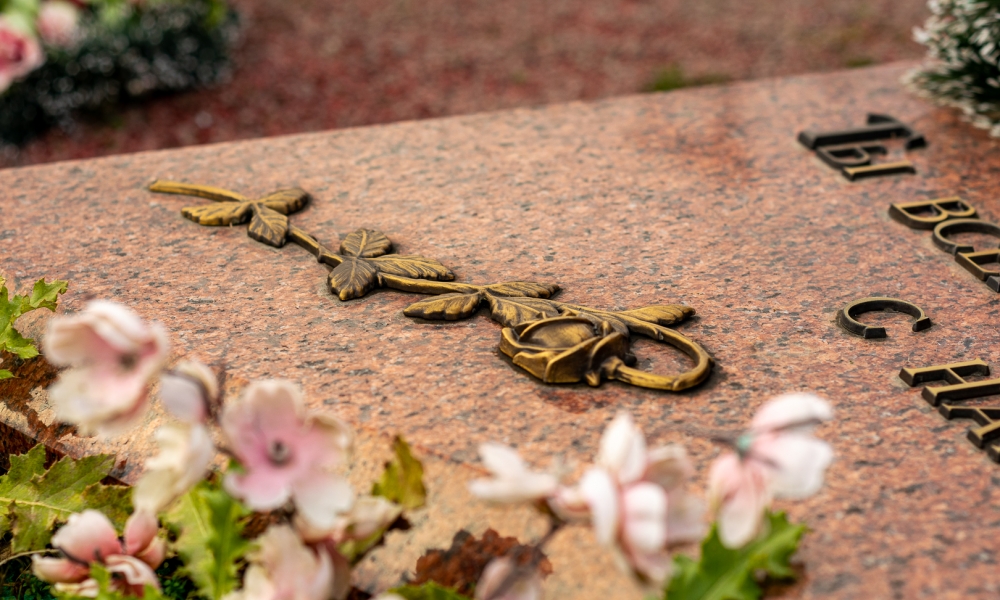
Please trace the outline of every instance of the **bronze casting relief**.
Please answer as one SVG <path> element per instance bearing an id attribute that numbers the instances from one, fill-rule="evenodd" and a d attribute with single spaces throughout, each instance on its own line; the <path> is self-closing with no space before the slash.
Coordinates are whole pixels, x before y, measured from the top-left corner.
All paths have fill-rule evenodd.
<path id="1" fill-rule="evenodd" d="M 657 305 L 622 311 L 606 311 L 552 300 L 560 288 L 554 284 L 518 281 L 479 285 L 457 282 L 452 271 L 436 260 L 419 256 L 392 254 L 392 242 L 381 232 L 362 228 L 346 236 L 337 250 L 331 250 L 310 234 L 290 223 L 289 215 L 302 209 L 310 198 L 306 191 L 296 188 L 278 191 L 256 200 L 222 188 L 158 180 L 149 187 L 150 191 L 201 197 L 218 203 L 181 209 L 183 216 L 201 225 L 219 226 L 249 223 L 248 236 L 259 242 L 278 248 L 290 241 L 312 253 L 319 262 L 332 268 L 328 278 L 329 288 L 342 302 L 358 298 L 379 287 L 435 296 L 412 304 L 403 311 L 407 317 L 451 321 L 472 317 L 482 306 L 488 309 L 490 317 L 502 325 L 500 350 L 518 366 L 548 384 L 585 382 L 594 387 L 607 379 L 647 388 L 678 392 L 702 383 L 710 374 L 714 361 L 700 345 L 668 327 L 692 317 L 694 310 L 684 305 Z M 630 348 L 633 334 L 642 335 L 677 348 L 693 360 L 695 367 L 678 375 L 660 375 L 632 368 L 637 361 Z"/>

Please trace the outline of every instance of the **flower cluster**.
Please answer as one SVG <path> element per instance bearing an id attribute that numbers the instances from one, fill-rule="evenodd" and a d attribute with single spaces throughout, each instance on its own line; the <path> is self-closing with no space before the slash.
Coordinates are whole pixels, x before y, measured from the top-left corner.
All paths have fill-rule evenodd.
<path id="1" fill-rule="evenodd" d="M 80 10 L 75 4 L 61 0 L 47 0 L 40 2 L 12 2 L 7 4 L 8 8 L 0 14 L 0 94 L 15 81 L 22 78 L 43 64 L 45 60 L 43 45 L 55 48 L 67 48 L 76 43 L 79 33 Z"/>
<path id="2" fill-rule="evenodd" d="M 705 531 L 703 503 L 688 492 L 688 480 L 694 470 L 683 447 L 674 445 L 648 448 L 645 438 L 628 413 L 622 412 L 606 427 L 594 462 L 573 486 L 562 485 L 554 475 L 531 471 L 513 449 L 499 444 L 481 444 L 480 455 L 493 477 L 472 482 L 469 490 L 480 498 L 499 503 L 534 502 L 563 521 L 589 520 L 599 543 L 611 549 L 619 564 L 646 582 L 660 587 L 671 573 L 670 546 L 700 539 Z M 721 541 L 728 547 L 742 547 L 760 534 L 766 511 L 775 497 L 802 498 L 818 491 L 833 454 L 828 444 L 811 436 L 811 428 L 832 416 L 828 403 L 810 394 L 789 394 L 766 403 L 752 421 L 749 429 L 740 435 L 721 439 L 734 449 L 717 458 L 710 472 L 709 495 Z"/>
<path id="3" fill-rule="evenodd" d="M 941 105 L 959 108 L 976 127 L 989 130 L 992 136 L 1000 138 L 1000 9 L 996 3 L 971 0 L 930 0 L 928 4 L 931 14 L 924 26 L 914 32 L 915 40 L 928 48 L 928 60 L 921 67 L 906 74 L 905 81 L 911 89 Z"/>

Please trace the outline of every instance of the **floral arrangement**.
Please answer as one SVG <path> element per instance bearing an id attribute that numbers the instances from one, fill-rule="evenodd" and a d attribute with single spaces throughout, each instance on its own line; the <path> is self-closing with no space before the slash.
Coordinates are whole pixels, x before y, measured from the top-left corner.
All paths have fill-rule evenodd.
<path id="1" fill-rule="evenodd" d="M 119 102 L 155 93 L 169 92 L 211 84 L 229 76 L 228 50 L 236 34 L 236 15 L 223 0 L 0 0 L 0 144 L 20 144 L 53 125 L 68 125 L 75 111 L 97 110 Z"/>
<path id="2" fill-rule="evenodd" d="M 992 136 L 1000 138 L 1000 37 L 1000 0 L 930 0 L 928 5 L 932 13 L 922 29 L 915 29 L 915 40 L 928 48 L 928 59 L 924 65 L 905 76 L 905 82 L 919 94 L 941 105 L 958 108 L 977 127 L 989 130 Z"/>
<path id="3" fill-rule="evenodd" d="M 46 469 L 43 447 L 12 458 L 10 470 L 0 478 L 0 540 L 8 540 L 15 557 L 31 557 L 31 570 L 55 598 L 114 600 L 127 597 L 226 600 L 340 600 L 370 596 L 352 587 L 351 568 L 382 541 L 388 531 L 405 527 L 407 514 L 427 502 L 421 464 L 399 436 L 393 442 L 394 458 L 368 494 L 356 491 L 342 473 L 352 453 L 352 428 L 330 414 L 308 411 L 300 387 L 286 380 L 252 381 L 237 398 L 224 398 L 217 373 L 198 361 L 184 360 L 168 369 L 169 341 L 165 329 L 112 302 L 92 301 L 81 313 L 51 318 L 41 346 L 44 357 L 64 369 L 49 389 L 49 400 L 59 420 L 75 425 L 81 435 L 116 436 L 127 432 L 144 418 L 158 380 L 158 397 L 170 419 L 154 433 L 160 452 L 147 460 L 133 488 L 102 483 L 114 463 L 113 457 L 63 458 Z M 727 448 L 709 468 L 707 505 L 689 491 L 693 466 L 681 445 L 651 446 L 628 413 L 620 412 L 605 428 L 595 460 L 571 483 L 565 469 L 535 470 L 509 446 L 485 442 L 479 452 L 489 476 L 470 483 L 470 494 L 486 502 L 531 505 L 550 523 L 547 535 L 527 546 L 489 532 L 480 541 L 460 531 L 452 551 L 430 551 L 437 559 L 478 548 L 475 560 L 464 557 L 460 563 L 476 565 L 461 583 L 423 568 L 419 577 L 400 575 L 411 583 L 380 593 L 379 600 L 534 600 L 542 598 L 542 581 L 551 568 L 544 554 L 545 545 L 566 527 L 586 525 L 622 568 L 656 596 L 673 600 L 760 598 L 762 577 L 794 578 L 789 561 L 806 529 L 770 509 L 774 498 L 802 498 L 818 492 L 833 455 L 830 446 L 812 435 L 814 427 L 833 417 L 828 403 L 815 396 L 798 392 L 766 401 L 744 432 L 688 430 L 709 437 Z M 674 551 L 680 544 L 702 541 L 698 560 Z"/>

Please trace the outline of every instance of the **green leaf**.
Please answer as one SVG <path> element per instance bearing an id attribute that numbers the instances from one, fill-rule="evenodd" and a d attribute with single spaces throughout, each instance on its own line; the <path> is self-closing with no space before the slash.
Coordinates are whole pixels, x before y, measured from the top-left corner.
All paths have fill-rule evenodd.
<path id="1" fill-rule="evenodd" d="M 13 373 L 7 370 L 0 369 L 0 380 L 2 380 L 14 377 Z"/>
<path id="2" fill-rule="evenodd" d="M 11 468 L 6 475 L 0 477 L 0 536 L 13 531 L 12 551 L 18 553 L 44 549 L 51 538 L 53 528 L 57 522 L 65 522 L 71 514 L 91 508 L 104 513 L 120 531 L 130 511 L 130 489 L 124 486 L 108 486 L 98 483 L 113 469 L 115 458 L 107 455 L 88 456 L 78 461 L 66 456 L 46 471 L 44 467 L 45 449 L 40 443 L 24 455 L 10 457 Z"/>
<path id="3" fill-rule="evenodd" d="M 452 589 L 441 586 L 434 582 L 428 582 L 418 586 L 408 585 L 389 590 L 390 593 L 396 594 L 407 600 L 467 600 L 470 598 Z"/>
<path id="4" fill-rule="evenodd" d="M 27 298 L 27 302 L 31 309 L 47 308 L 52 311 L 56 309 L 59 295 L 65 293 L 68 287 L 68 282 L 60 280 L 53 281 L 51 284 L 47 284 L 43 278 L 35 283 L 30 298 Z M 21 309 L 25 312 L 29 311 Z"/>
<path id="5" fill-rule="evenodd" d="M 184 572 L 196 585 L 201 596 L 214 600 L 218 600 L 237 587 L 237 573 L 251 544 L 241 536 L 244 525 L 241 520 L 248 514 L 248 510 L 222 490 L 214 489 L 206 482 L 202 482 L 179 500 L 164 517 L 164 521 L 178 534 L 173 547 L 186 565 Z"/>
<path id="6" fill-rule="evenodd" d="M 16 355 L 23 360 L 33 358 L 39 354 L 38 349 L 33 345 L 33 340 L 25 338 L 13 327 L 9 327 L 2 333 L 0 333 L 0 349 L 4 349 Z"/>
<path id="7" fill-rule="evenodd" d="M 373 485 L 372 495 L 381 496 L 408 509 L 415 509 L 424 505 L 426 498 L 426 489 L 422 480 L 423 472 L 423 467 L 421 462 L 413 456 L 408 445 L 401 436 L 395 436 L 393 446 L 395 455 L 394 459 L 386 463 L 384 472 L 381 480 Z"/>
<path id="8" fill-rule="evenodd" d="M 683 555 L 674 556 L 674 574 L 666 590 L 665 598 L 669 600 L 758 600 L 763 592 L 755 580 L 755 572 L 762 571 L 773 578 L 790 578 L 795 576 L 789 564 L 789 559 L 797 549 L 800 540 L 806 529 L 805 525 L 791 525 L 784 513 L 767 513 L 768 530 L 741 549 L 729 549 L 722 545 L 715 526 L 702 544 L 700 562 Z"/>

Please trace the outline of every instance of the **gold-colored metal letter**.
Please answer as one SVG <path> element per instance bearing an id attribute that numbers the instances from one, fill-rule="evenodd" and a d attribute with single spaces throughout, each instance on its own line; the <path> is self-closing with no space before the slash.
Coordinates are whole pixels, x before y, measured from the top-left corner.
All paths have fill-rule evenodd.
<path id="1" fill-rule="evenodd" d="M 894 203 L 890 205 L 889 214 L 893 219 L 911 228 L 930 230 L 943 221 L 962 218 L 974 218 L 978 215 L 976 209 L 957 196 L 926 201 L 920 201 L 901 203 Z M 925 216 L 920 213 L 931 211 L 930 216 Z"/>

